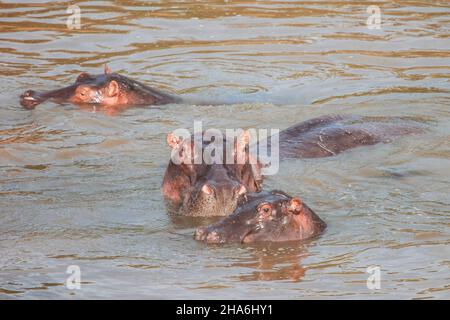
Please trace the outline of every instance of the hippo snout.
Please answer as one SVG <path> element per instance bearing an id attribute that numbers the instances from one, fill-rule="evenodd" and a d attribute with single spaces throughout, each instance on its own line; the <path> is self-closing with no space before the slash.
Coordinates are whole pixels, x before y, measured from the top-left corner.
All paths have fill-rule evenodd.
<path id="1" fill-rule="evenodd" d="M 36 105 L 37 105 L 41 102 L 40 101 L 36 92 L 32 90 L 26 90 L 20 97 L 20 103 L 24 108 L 29 109 L 34 109 Z"/>
<path id="2" fill-rule="evenodd" d="M 210 244 L 219 243 L 220 243 L 220 238 L 218 233 L 214 231 L 210 232 L 205 227 L 201 227 L 196 229 L 194 236 L 195 240 L 202 241 Z"/>

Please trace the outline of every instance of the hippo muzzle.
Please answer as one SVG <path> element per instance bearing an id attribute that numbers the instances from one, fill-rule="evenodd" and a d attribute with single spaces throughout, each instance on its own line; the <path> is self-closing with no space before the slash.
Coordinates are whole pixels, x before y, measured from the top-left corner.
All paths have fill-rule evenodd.
<path id="1" fill-rule="evenodd" d="M 44 99 L 36 92 L 32 90 L 26 90 L 20 97 L 20 105 L 27 109 L 34 109 L 38 104 L 42 103 L 45 99 Z"/>

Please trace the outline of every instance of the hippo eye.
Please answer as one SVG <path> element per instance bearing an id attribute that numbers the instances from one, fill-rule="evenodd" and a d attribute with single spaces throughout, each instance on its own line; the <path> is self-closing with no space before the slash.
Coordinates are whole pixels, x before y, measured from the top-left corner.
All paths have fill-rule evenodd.
<path id="1" fill-rule="evenodd" d="M 84 97 L 88 96 L 88 92 L 87 88 L 81 87 L 77 89 L 77 94 L 82 97 Z"/>
<path id="2" fill-rule="evenodd" d="M 259 205 L 257 209 L 258 212 L 261 213 L 267 214 L 271 212 L 272 210 L 272 206 L 268 203 L 263 203 Z"/>

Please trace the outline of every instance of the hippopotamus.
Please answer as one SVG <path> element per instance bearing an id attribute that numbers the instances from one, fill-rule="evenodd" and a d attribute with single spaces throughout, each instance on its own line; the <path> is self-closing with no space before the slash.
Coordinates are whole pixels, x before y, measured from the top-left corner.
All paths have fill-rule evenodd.
<path id="1" fill-rule="evenodd" d="M 298 197 L 293 197 L 281 191 L 275 191 L 270 192 L 264 191 L 247 195 L 247 200 L 239 205 L 232 214 L 209 226 L 197 228 L 194 235 L 194 239 L 211 244 L 236 243 L 272 242 L 293 241 L 297 241 L 309 239 L 319 235 L 326 229 L 326 223 L 318 216 Z"/>
<path id="2" fill-rule="evenodd" d="M 113 73 L 109 67 L 105 65 L 104 74 L 92 75 L 85 72 L 81 73 L 73 84 L 66 87 L 54 90 L 38 92 L 31 90 L 25 91 L 20 97 L 20 102 L 22 106 L 28 109 L 33 109 L 39 104 L 48 100 L 52 100 L 58 103 L 64 103 L 68 102 L 79 105 L 98 105 L 108 107 L 147 105 L 160 105 L 179 102 L 180 98 L 149 87 L 137 81 L 117 73 Z"/>
<path id="3" fill-rule="evenodd" d="M 224 164 L 216 163 L 208 164 L 203 162 L 195 164 L 192 158 L 198 156 L 211 142 L 203 141 L 199 151 L 193 139 L 182 139 L 170 133 L 167 137 L 167 142 L 173 150 L 171 154 L 176 154 L 182 161 L 178 164 L 174 163 L 173 156 L 169 161 L 162 184 L 162 191 L 168 207 L 169 213 L 200 217 L 211 216 L 222 216 L 227 215 L 234 211 L 239 202 L 247 192 L 255 192 L 260 191 L 260 177 L 256 175 L 252 165 L 248 162 L 243 164 Z M 246 138 L 241 136 L 238 141 Z M 234 144 L 235 152 L 238 145 Z M 227 143 L 226 137 L 223 144 Z"/>
<path id="4" fill-rule="evenodd" d="M 162 192 L 170 212 L 190 216 L 223 216 L 231 214 L 247 193 L 261 191 L 263 178 L 262 163 L 228 164 L 192 164 L 188 163 L 176 164 L 171 159 L 167 167 L 162 184 Z M 412 119 L 395 117 L 369 117 L 350 115 L 329 115 L 308 120 L 294 125 L 284 130 L 279 133 L 279 151 L 280 159 L 293 158 L 318 158 L 334 156 L 346 150 L 362 146 L 373 145 L 377 143 L 386 143 L 397 137 L 423 132 L 423 127 L 419 122 Z M 179 154 L 183 156 L 197 154 L 202 155 L 208 143 L 203 142 L 198 151 L 194 149 L 193 139 L 181 139 L 169 133 L 167 140 L 172 149 L 172 154 Z M 248 131 L 244 131 L 240 138 L 241 145 L 248 151 Z"/>
<path id="5" fill-rule="evenodd" d="M 415 134 L 424 132 L 423 125 L 418 121 L 408 117 L 382 117 L 350 115 L 326 115 L 301 122 L 281 131 L 279 137 L 279 141 L 280 159 L 293 158 L 318 158 L 334 156 L 346 150 L 362 146 L 374 145 L 380 143 L 389 143 L 395 138 L 407 135 Z"/>

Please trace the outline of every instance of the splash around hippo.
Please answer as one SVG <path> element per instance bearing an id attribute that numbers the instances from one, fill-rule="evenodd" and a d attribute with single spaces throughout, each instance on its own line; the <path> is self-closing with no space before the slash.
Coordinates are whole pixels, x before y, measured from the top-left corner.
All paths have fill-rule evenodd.
<path id="1" fill-rule="evenodd" d="M 81 73 L 77 78 L 74 84 L 68 86 L 60 89 L 39 92 L 32 90 L 25 91 L 20 97 L 20 104 L 27 109 L 33 109 L 38 105 L 48 100 L 54 101 L 58 103 L 71 103 L 79 105 L 97 105 L 109 107 L 114 106 L 160 105 L 180 102 L 179 98 L 149 87 L 139 82 L 117 73 L 113 73 L 109 67 L 105 65 L 104 74 L 92 75 L 85 72 Z"/>
<path id="2" fill-rule="evenodd" d="M 211 244 L 238 243 L 272 242 L 293 241 L 305 240 L 319 235 L 326 229 L 326 223 L 317 216 L 300 198 L 291 196 L 281 191 L 261 192 L 247 195 L 247 200 L 238 207 L 230 216 L 226 217 L 220 221 L 207 227 L 201 227 L 196 230 L 194 236 L 196 240 Z"/>

